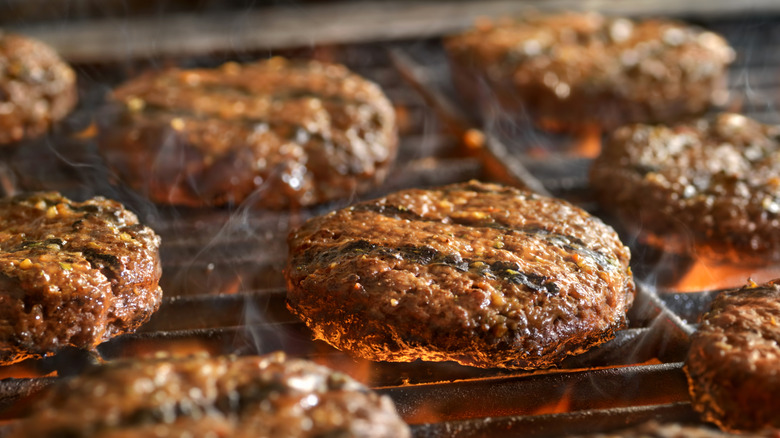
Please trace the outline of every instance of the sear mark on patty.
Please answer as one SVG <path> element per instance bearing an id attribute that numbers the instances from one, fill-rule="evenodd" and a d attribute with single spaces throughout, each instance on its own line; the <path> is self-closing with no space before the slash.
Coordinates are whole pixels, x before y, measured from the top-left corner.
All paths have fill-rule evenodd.
<path id="1" fill-rule="evenodd" d="M 82 249 L 81 251 L 87 261 L 91 264 L 93 268 L 98 269 L 107 278 L 114 282 L 119 280 L 122 267 L 119 259 L 117 256 L 100 252 L 96 250 L 87 248 L 88 249 Z"/>
<path id="2" fill-rule="evenodd" d="M 511 227 L 492 220 L 475 220 L 464 218 L 448 217 L 449 222 L 466 227 L 479 228 L 492 228 L 508 234 L 521 233 L 531 236 L 543 236 L 542 241 L 592 259 L 602 268 L 613 270 L 618 268 L 619 262 L 596 250 L 591 249 L 580 239 L 573 236 L 553 232 L 538 226 L 518 227 Z M 385 204 L 360 204 L 351 208 L 357 212 L 363 211 L 376 213 L 384 216 L 404 220 L 424 222 L 441 222 L 439 218 L 427 218 L 419 215 L 405 207 Z"/>
<path id="3" fill-rule="evenodd" d="M 462 272 L 469 272 L 490 279 L 497 279 L 515 284 L 522 285 L 533 291 L 553 294 L 559 292 L 559 287 L 548 277 L 533 273 L 522 272 L 519 264 L 513 262 L 464 259 L 458 253 L 443 253 L 428 246 L 405 245 L 395 248 L 383 246 L 362 239 L 344 244 L 324 251 L 312 250 L 305 252 L 302 257 L 305 265 L 316 258 L 318 266 L 327 265 L 341 259 L 364 255 L 393 258 L 421 265 L 440 265 L 447 266 Z"/>

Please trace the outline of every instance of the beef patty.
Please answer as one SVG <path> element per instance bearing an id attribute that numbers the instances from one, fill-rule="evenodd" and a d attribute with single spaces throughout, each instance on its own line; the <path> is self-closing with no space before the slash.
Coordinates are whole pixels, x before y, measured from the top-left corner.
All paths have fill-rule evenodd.
<path id="1" fill-rule="evenodd" d="M 691 338 L 691 346 L 684 368 L 688 377 L 690 391 L 694 407 L 708 420 L 729 431 L 760 431 L 764 429 L 780 429 L 780 324 L 780 278 L 761 285 L 751 283 L 740 289 L 725 291 L 716 297 L 709 312 L 703 316 L 700 326 Z"/>
<path id="2" fill-rule="evenodd" d="M 117 202 L 98 197 L 82 202 L 74 202 L 56 193 L 37 193 L 0 200 L 0 364 L 8 364 L 28 358 L 48 355 L 66 346 L 91 348 L 113 336 L 134 330 L 148 319 L 161 304 L 161 292 L 158 283 L 161 273 L 158 251 L 160 239 L 151 229 L 139 223 L 137 217 Z"/>
<path id="3" fill-rule="evenodd" d="M 604 209 L 617 215 L 628 227 L 632 227 L 649 242 L 670 251 L 681 253 L 696 251 L 700 256 L 726 261 L 745 263 L 780 259 L 780 130 L 777 126 L 765 125 L 738 114 L 724 113 L 715 117 L 669 127 L 661 125 L 630 125 L 616 130 L 591 168 L 591 186 Z"/>
<path id="4" fill-rule="evenodd" d="M 408 427 L 399 417 L 390 398 L 376 394 L 348 376 L 304 360 L 285 358 L 282 353 L 258 357 L 200 357 L 126 361 L 103 366 L 55 386 L 39 401 L 32 416 L 21 421 L 10 433 L 9 437 L 53 437 L 108 438 L 135 437 L 245 438 L 264 437 L 372 437 L 403 438 L 411 436 Z"/>
<path id="5" fill-rule="evenodd" d="M 451 60 L 455 82 L 461 92 L 472 100 L 498 101 L 506 110 L 525 113 L 544 127 L 572 131 L 595 125 L 610 129 L 631 122 L 672 122 L 684 117 L 703 113 L 714 101 L 727 99 L 725 79 L 726 67 L 734 59 L 734 52 L 720 35 L 686 24 L 668 20 L 636 20 L 614 17 L 605 17 L 595 13 L 562 13 L 551 15 L 528 15 L 520 19 L 481 23 L 473 29 L 447 39 L 445 46 Z M 487 86 L 490 96 L 483 96 L 476 92 L 483 81 Z"/>
<path id="6" fill-rule="evenodd" d="M 39 41 L 19 35 L 5 33 L 0 30 L 0 146 L 9 144 L 45 133 L 53 123 L 65 117 L 74 107 L 77 101 L 76 74 L 59 56 L 51 47 Z"/>
<path id="7" fill-rule="evenodd" d="M 228 63 L 216 69 L 172 69 L 148 73 L 119 86 L 112 94 L 110 109 L 101 122 L 100 148 L 108 163 L 128 184 L 156 202 L 196 206 L 246 203 L 273 208 L 310 205 L 366 191 L 383 181 L 396 154 L 397 140 L 394 109 L 379 87 L 351 72 L 344 66 L 313 61 L 289 61 L 282 58 L 247 64 Z"/>
<path id="8" fill-rule="evenodd" d="M 289 236 L 289 258 L 285 273 L 288 286 L 288 307 L 311 327 L 316 337 L 358 356 L 381 361 L 448 360 L 480 367 L 532 368 L 552 366 L 568 355 L 578 354 L 614 336 L 614 331 L 625 326 L 625 314 L 633 299 L 634 285 L 629 266 L 630 253 L 610 227 L 584 211 L 566 202 L 507 187 L 474 181 L 426 190 L 407 190 L 311 219 Z"/>

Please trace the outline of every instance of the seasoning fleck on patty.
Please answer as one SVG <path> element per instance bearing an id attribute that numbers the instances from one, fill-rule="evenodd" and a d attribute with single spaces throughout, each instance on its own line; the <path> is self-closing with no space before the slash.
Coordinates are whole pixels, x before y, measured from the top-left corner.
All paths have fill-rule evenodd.
<path id="1" fill-rule="evenodd" d="M 601 156 L 596 159 L 591 170 L 591 185 L 604 209 L 617 215 L 628 227 L 633 227 L 651 243 L 661 246 L 666 250 L 681 253 L 694 251 L 711 259 L 764 263 L 768 260 L 780 260 L 780 130 L 777 126 L 765 125 L 738 114 L 724 113 L 716 117 L 670 127 L 638 124 L 619 128 L 606 144 Z"/>
<path id="2" fill-rule="evenodd" d="M 313 61 L 289 61 L 282 58 L 246 64 L 229 63 L 214 69 L 173 69 L 147 73 L 120 86 L 113 93 L 110 115 L 101 122 L 100 148 L 109 165 L 132 187 L 159 203 L 196 206 L 246 203 L 277 209 L 315 204 L 367 191 L 383 181 L 396 155 L 397 141 L 394 109 L 379 87 L 340 65 Z"/>
<path id="3" fill-rule="evenodd" d="M 463 94 L 473 100 L 496 100 L 507 110 L 525 113 L 545 128 L 573 131 L 595 125 L 610 129 L 632 122 L 669 122 L 703 113 L 716 101 L 727 99 L 725 78 L 727 65 L 734 59 L 734 52 L 720 35 L 686 24 L 668 20 L 634 20 L 591 13 L 562 13 L 550 15 L 527 15 L 521 19 L 482 23 L 466 33 L 449 38 L 445 43 L 453 68 L 455 83 Z M 492 95 L 482 97 L 477 91 L 483 81 Z"/>
<path id="4" fill-rule="evenodd" d="M 713 422 L 725 430 L 735 432 L 773 430 L 780 429 L 780 337 L 780 278 L 764 284 L 751 283 L 741 288 L 723 292 L 716 297 L 709 312 L 703 316 L 700 326 L 691 338 L 691 345 L 685 366 L 694 407 L 702 414 L 704 419 Z"/>
<path id="5" fill-rule="evenodd" d="M 409 428 L 399 417 L 389 397 L 378 395 L 348 376 L 301 359 L 288 359 L 281 353 L 266 356 L 162 359 L 126 361 L 99 367 L 69 381 L 62 382 L 47 393 L 37 405 L 32 416 L 23 420 L 10 431 L 9 437 L 77 437 L 81 438 L 178 437 L 203 438 L 223 437 L 240 438 L 271 437 L 345 437 L 405 438 L 410 436 Z"/>
<path id="6" fill-rule="evenodd" d="M 45 133 L 53 123 L 62 119 L 73 109 L 77 101 L 76 74 L 59 56 L 51 47 L 39 41 L 23 36 L 5 33 L 0 30 L 0 146 L 9 144 Z"/>
<path id="7" fill-rule="evenodd" d="M 553 366 L 567 356 L 577 354 L 607 340 L 626 324 L 625 315 L 633 300 L 634 285 L 629 266 L 630 253 L 610 227 L 584 211 L 566 202 L 507 187 L 473 181 L 426 190 L 407 190 L 311 219 L 289 236 L 289 258 L 285 273 L 288 286 L 288 307 L 311 327 L 316 337 L 355 355 L 377 361 L 449 360 L 480 367 L 532 368 Z"/>
<path id="8" fill-rule="evenodd" d="M 117 202 L 98 197 L 82 202 L 74 202 L 56 193 L 35 193 L 0 200 L 0 364 L 8 364 L 28 358 L 50 355 L 67 346 L 89 349 L 114 336 L 134 330 L 149 319 L 152 313 L 159 307 L 162 293 L 158 285 L 161 269 L 158 251 L 161 240 L 151 229 L 139 223 L 137 217 Z"/>

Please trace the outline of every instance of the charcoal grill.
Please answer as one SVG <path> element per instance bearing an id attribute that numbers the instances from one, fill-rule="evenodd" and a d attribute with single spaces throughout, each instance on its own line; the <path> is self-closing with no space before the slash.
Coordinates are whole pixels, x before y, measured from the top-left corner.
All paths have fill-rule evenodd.
<path id="1" fill-rule="evenodd" d="M 293 7 L 249 7 L 250 2 L 198 2 L 210 15 L 198 14 L 188 2 L 171 1 L 165 14 L 146 2 L 104 1 L 101 7 L 87 0 L 56 1 L 51 9 L 35 7 L 36 2 L 4 0 L 0 4 L 0 24 L 54 45 L 79 70 L 82 101 L 78 110 L 44 138 L 31 141 L 17 149 L 0 151 L 0 190 L 7 194 L 22 190 L 58 190 L 77 200 L 97 194 L 116 198 L 130 207 L 162 236 L 163 286 L 166 298 L 159 312 L 136 333 L 120 336 L 97 347 L 100 357 L 107 360 L 148 356 L 160 351 L 250 354 L 281 350 L 343 371 L 392 398 L 416 437 L 558 436 L 566 433 L 610 430 L 652 419 L 696 424 L 700 421 L 690 405 L 682 364 L 696 320 L 718 291 L 704 284 L 697 292 L 683 293 L 675 289 L 675 281 L 689 265 L 634 243 L 633 236 L 623 236 L 632 246 L 639 289 L 628 327 L 610 341 L 551 370 L 521 371 L 470 368 L 450 363 L 374 363 L 350 357 L 312 338 L 311 332 L 285 309 L 283 273 L 287 231 L 311 216 L 350 204 L 354 198 L 299 211 L 276 212 L 236 206 L 216 210 L 154 206 L 126 188 L 102 164 L 91 132 L 92 121 L 108 88 L 148 67 L 171 64 L 188 66 L 215 65 L 230 59 L 245 60 L 277 54 L 335 60 L 380 83 L 396 106 L 402 126 L 399 162 L 386 183 L 363 199 L 404 188 L 433 186 L 477 178 L 533 187 L 600 213 L 590 196 L 586 177 L 590 159 L 569 151 L 580 139 L 534 131 L 519 142 L 497 130 L 485 129 L 477 144 L 461 141 L 486 126 L 467 112 L 452 91 L 440 36 L 469 26 L 478 15 L 516 14 L 538 5 L 547 8 L 582 8 L 590 3 L 551 0 L 542 5 L 531 2 L 299 2 Z M 729 107 L 765 122 L 780 123 L 775 104 L 780 103 L 780 31 L 780 6 L 771 1 L 753 1 L 749 10 L 731 1 L 599 2 L 602 11 L 633 15 L 674 15 L 690 19 L 725 35 L 739 55 L 731 70 Z M 68 350 L 56 356 L 0 367 L 0 430 L 27 414 L 35 392 L 63 376 L 76 373 L 96 360 L 87 352 Z M 554 151 L 538 156 L 538 148 Z"/>

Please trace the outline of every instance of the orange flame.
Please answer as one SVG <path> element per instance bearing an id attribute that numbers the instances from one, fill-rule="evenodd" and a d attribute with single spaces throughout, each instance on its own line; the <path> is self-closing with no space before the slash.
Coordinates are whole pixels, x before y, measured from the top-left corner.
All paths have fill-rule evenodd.
<path id="1" fill-rule="evenodd" d="M 598 124 L 590 124 L 579 127 L 575 132 L 568 132 L 568 139 L 561 142 L 558 146 L 562 150 L 569 155 L 586 158 L 596 158 L 601 152 L 603 130 Z M 541 120 L 538 125 L 545 131 L 560 133 L 567 133 L 562 124 L 552 120 Z M 543 156 L 549 153 L 549 145 L 541 145 L 537 148 L 532 148 L 529 152 L 530 155 L 538 155 Z"/>
<path id="2" fill-rule="evenodd" d="M 540 415 L 562 413 L 571 412 L 571 389 L 567 388 L 559 399 L 546 404 L 540 406 L 531 413 L 531 415 Z"/>
<path id="3" fill-rule="evenodd" d="M 80 131 L 72 134 L 72 138 L 84 140 L 89 139 L 96 137 L 97 133 L 97 125 L 93 122 L 86 127 Z"/>
<path id="4" fill-rule="evenodd" d="M 56 371 L 48 374 L 42 372 L 35 367 L 33 359 L 14 364 L 0 367 L 0 380 L 10 378 L 16 378 L 18 379 L 27 378 L 52 377 L 57 375 Z"/>
<path id="5" fill-rule="evenodd" d="M 581 131 L 577 137 L 577 141 L 573 148 L 572 154 L 578 156 L 586 158 L 595 158 L 600 154 L 601 150 L 602 140 L 601 141 L 602 131 L 598 125 L 588 125 Z"/>
<path id="6" fill-rule="evenodd" d="M 674 285 L 673 290 L 681 292 L 692 292 L 740 287 L 746 284 L 749 278 L 759 283 L 780 277 L 780 265 L 760 266 L 738 266 L 727 264 L 708 263 L 699 259 L 690 268 L 682 278 Z"/>
<path id="7" fill-rule="evenodd" d="M 372 376 L 371 362 L 364 359 L 354 358 L 348 355 L 342 354 L 328 354 L 326 353 L 320 356 L 312 357 L 313 361 L 319 364 L 346 374 L 358 381 L 365 384 L 371 384 Z"/>

